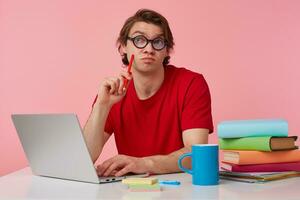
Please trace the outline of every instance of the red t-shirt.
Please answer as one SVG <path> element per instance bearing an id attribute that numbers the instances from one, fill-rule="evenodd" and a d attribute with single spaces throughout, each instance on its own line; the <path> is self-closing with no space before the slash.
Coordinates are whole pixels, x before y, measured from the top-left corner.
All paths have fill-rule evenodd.
<path id="1" fill-rule="evenodd" d="M 184 68 L 179 68 L 169 65 L 165 67 L 165 75 L 163 83 L 157 92 L 152 96 L 145 100 L 139 100 L 134 87 L 134 80 L 130 82 L 126 95 L 122 100 L 114 105 L 111 109 L 105 125 L 105 132 L 110 134 L 114 133 L 118 153 L 138 157 L 142 157 L 154 155 L 165 155 L 184 147 L 182 136 L 184 130 L 195 128 L 206 128 L 213 132 L 213 125 L 211 111 L 211 101 L 209 89 L 207 83 L 202 75 L 188 70 Z"/>

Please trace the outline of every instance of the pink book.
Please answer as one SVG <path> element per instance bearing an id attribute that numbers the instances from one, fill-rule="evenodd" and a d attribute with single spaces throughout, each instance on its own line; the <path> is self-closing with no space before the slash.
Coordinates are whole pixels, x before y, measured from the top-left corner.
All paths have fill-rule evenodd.
<path id="1" fill-rule="evenodd" d="M 300 162 L 296 162 L 280 163 L 259 164 L 244 165 L 240 165 L 223 162 L 221 164 L 221 168 L 224 170 L 234 172 L 274 172 L 293 171 L 300 171 Z"/>

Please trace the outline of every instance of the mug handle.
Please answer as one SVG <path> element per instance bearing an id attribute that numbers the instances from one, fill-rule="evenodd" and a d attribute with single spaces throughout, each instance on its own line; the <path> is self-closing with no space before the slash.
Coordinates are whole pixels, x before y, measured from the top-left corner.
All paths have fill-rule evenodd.
<path id="1" fill-rule="evenodd" d="M 184 168 L 182 165 L 182 160 L 186 157 L 192 157 L 192 153 L 186 153 L 182 155 L 181 155 L 178 160 L 178 165 L 181 170 L 187 173 L 191 174 L 194 172 L 190 169 Z"/>

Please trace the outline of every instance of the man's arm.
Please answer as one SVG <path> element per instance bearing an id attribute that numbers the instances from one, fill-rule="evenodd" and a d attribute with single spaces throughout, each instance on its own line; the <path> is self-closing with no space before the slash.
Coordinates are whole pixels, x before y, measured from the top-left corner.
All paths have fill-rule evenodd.
<path id="1" fill-rule="evenodd" d="M 177 172 L 181 171 L 178 166 L 178 158 L 183 154 L 189 152 L 191 152 L 191 146 L 194 144 L 207 144 L 208 142 L 208 136 L 209 130 L 207 129 L 202 129 L 196 128 L 198 129 L 190 129 L 186 130 L 183 132 L 183 136 L 184 148 L 181 149 L 171 153 L 172 154 L 166 155 L 161 155 L 155 156 L 145 157 L 146 162 L 149 162 L 148 166 L 149 166 L 150 173 L 159 174 L 166 173 Z M 187 168 L 191 168 L 191 163 L 189 158 L 183 160 L 183 166 Z"/>
<path id="2" fill-rule="evenodd" d="M 104 144 L 106 143 L 110 136 L 111 135 L 105 132 L 104 131 L 105 123 L 110 109 L 106 106 L 102 106 L 97 103 L 95 103 L 92 111 L 87 122 L 86 123 L 83 130 L 84 134 L 85 141 L 87 145 L 89 152 L 93 162 L 95 162 L 98 158 L 102 151 Z"/>
<path id="3" fill-rule="evenodd" d="M 168 155 L 158 155 L 140 158 L 133 157 L 124 155 L 118 155 L 106 161 L 101 165 L 97 167 L 98 174 L 104 176 L 114 175 L 117 176 L 121 176 L 129 172 L 140 173 L 147 173 L 145 172 L 156 174 L 170 173 L 175 172 L 179 172 L 180 170 L 177 163 L 179 157 L 184 153 L 190 152 L 193 144 L 208 144 L 208 136 L 209 130 L 207 129 L 195 128 L 197 129 L 188 129 L 183 132 L 183 136 L 184 148 L 173 152 Z M 189 168 L 190 168 L 190 159 L 183 159 L 183 166 Z M 115 170 L 119 169 L 120 168 L 122 169 L 115 173 Z"/>
<path id="4" fill-rule="evenodd" d="M 132 75 L 125 71 L 120 73 L 119 77 L 113 77 L 107 78 L 103 80 L 99 87 L 98 96 L 88 120 L 84 128 L 83 133 L 84 131 L 84 136 L 88 149 L 93 162 L 97 160 L 99 156 L 102 151 L 104 145 L 108 139 L 109 139 L 110 135 L 104 131 L 105 127 L 106 120 L 113 105 L 118 102 L 124 97 L 126 92 L 126 88 L 124 88 L 124 79 L 130 80 L 132 79 Z"/>

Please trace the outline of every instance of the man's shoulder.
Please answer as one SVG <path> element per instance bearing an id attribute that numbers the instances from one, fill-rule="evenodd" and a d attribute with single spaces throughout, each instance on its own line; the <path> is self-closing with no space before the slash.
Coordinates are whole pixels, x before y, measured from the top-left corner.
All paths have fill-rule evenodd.
<path id="1" fill-rule="evenodd" d="M 203 80 L 204 82 L 204 78 L 202 74 L 197 72 L 192 71 L 184 67 L 179 67 L 172 65 L 167 65 L 166 67 L 166 71 L 172 78 L 177 80 L 181 80 L 185 82 L 190 82 L 194 80 L 194 79 Z"/>

